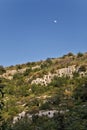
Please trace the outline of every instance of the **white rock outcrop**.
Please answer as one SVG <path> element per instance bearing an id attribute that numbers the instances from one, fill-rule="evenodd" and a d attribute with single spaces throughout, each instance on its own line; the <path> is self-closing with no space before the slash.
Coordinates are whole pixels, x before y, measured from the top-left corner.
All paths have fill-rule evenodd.
<path id="1" fill-rule="evenodd" d="M 59 76 L 60 77 L 64 76 L 68 76 L 72 77 L 74 72 L 76 71 L 75 65 L 71 66 L 66 67 L 68 68 L 62 68 L 55 71 L 57 72 L 53 74 L 49 73 L 47 74 L 49 75 L 44 75 L 44 77 L 42 78 L 38 78 L 32 81 L 31 84 L 38 84 L 45 85 L 45 86 L 51 82 L 51 81 L 54 77 L 55 76 Z"/>
<path id="2" fill-rule="evenodd" d="M 55 114 L 59 112 L 56 110 L 49 110 L 45 111 L 41 110 L 40 112 L 39 110 L 39 113 L 34 114 L 40 117 L 43 116 L 49 116 L 47 117 L 52 118 L 54 115 Z M 13 119 L 13 124 L 14 124 L 18 121 L 26 116 L 30 119 L 32 120 L 32 118 L 33 114 L 29 114 L 28 112 L 27 115 L 25 111 L 23 111 L 23 112 L 18 114 L 18 116 L 15 116 Z"/>

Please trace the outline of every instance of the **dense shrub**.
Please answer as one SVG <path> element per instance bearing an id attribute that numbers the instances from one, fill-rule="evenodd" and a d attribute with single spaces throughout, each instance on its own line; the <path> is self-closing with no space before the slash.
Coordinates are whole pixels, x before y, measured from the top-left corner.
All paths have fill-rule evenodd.
<path id="1" fill-rule="evenodd" d="M 32 69 L 30 67 L 29 69 L 25 69 L 27 70 L 23 73 L 24 76 L 28 76 L 30 73 L 31 71 L 32 73 Z"/>
<path id="2" fill-rule="evenodd" d="M 74 91 L 74 95 L 75 99 L 77 99 L 83 101 L 87 101 L 87 82 L 84 82 L 84 84 L 77 87 Z"/>
<path id="3" fill-rule="evenodd" d="M 23 77 L 24 76 L 20 73 L 17 73 L 13 75 L 13 79 L 19 79 Z"/>
<path id="4" fill-rule="evenodd" d="M 82 67 L 81 65 L 78 71 L 81 72 L 85 72 L 86 70 L 86 66 L 82 65 Z"/>
<path id="5" fill-rule="evenodd" d="M 46 61 L 50 66 L 52 63 L 52 59 L 51 58 L 47 58 Z"/>
<path id="6" fill-rule="evenodd" d="M 4 100 L 3 102 L 4 95 L 3 88 L 4 90 L 4 85 L 0 83 L 0 130 L 1 130 L 3 123 L 4 120 L 2 114 L 4 106 Z"/>
<path id="7" fill-rule="evenodd" d="M 44 102 L 46 103 L 43 103 L 40 107 L 41 110 L 47 110 L 51 109 L 49 102 Z"/>
<path id="8" fill-rule="evenodd" d="M 77 58 L 84 56 L 82 55 L 84 54 L 80 52 L 78 53 L 77 54 Z"/>
<path id="9" fill-rule="evenodd" d="M 71 52 L 70 52 L 66 55 L 69 56 L 73 56 L 75 55 Z"/>
<path id="10" fill-rule="evenodd" d="M 3 66 L 0 66 L 0 75 L 1 75 L 6 72 L 6 71 Z"/>
<path id="11" fill-rule="evenodd" d="M 56 75 L 50 84 L 55 87 L 61 87 L 65 84 L 67 83 L 67 78 L 69 77 L 58 77 Z"/>

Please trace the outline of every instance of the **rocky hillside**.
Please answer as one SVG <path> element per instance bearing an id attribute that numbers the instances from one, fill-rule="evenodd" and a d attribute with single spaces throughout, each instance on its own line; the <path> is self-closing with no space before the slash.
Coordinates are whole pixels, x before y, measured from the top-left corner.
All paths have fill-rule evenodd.
<path id="1" fill-rule="evenodd" d="M 86 109 L 87 105 L 87 53 L 79 53 L 75 55 L 71 53 L 67 53 L 69 54 L 63 56 L 59 58 L 47 58 L 46 60 L 37 62 L 29 62 L 25 64 L 18 65 L 6 67 L 0 66 L 0 88 L 3 92 L 3 99 L 1 96 L 1 102 L 4 102 L 4 106 L 2 110 L 1 111 L 1 115 L 5 123 L 7 124 L 8 130 L 12 129 L 13 130 L 22 130 L 25 125 L 25 119 L 26 121 L 27 129 L 25 130 L 45 130 L 43 129 L 50 130 L 52 126 L 52 130 L 61 130 L 63 127 L 63 130 L 75 130 L 73 129 L 80 130 L 86 130 L 87 126 L 86 127 L 87 121 L 87 113 Z M 3 126 L 4 126 L 3 120 L 2 122 Z M 16 124 L 20 122 L 20 125 Z"/>
<path id="2" fill-rule="evenodd" d="M 48 83 L 50 79 L 51 80 L 51 78 L 55 76 L 59 76 L 60 77 L 65 75 L 70 76 L 72 77 L 74 72 L 79 72 L 80 74 L 84 72 L 84 69 L 83 71 L 79 71 L 80 68 L 83 67 L 86 69 L 87 67 L 86 63 L 87 61 L 87 53 L 83 54 L 82 53 L 78 53 L 78 55 L 75 55 L 71 53 L 67 53 L 69 54 L 62 56 L 64 57 L 56 58 L 47 58 L 47 60 L 38 62 L 31 62 L 31 63 L 29 62 L 25 64 L 20 65 L 12 66 L 5 68 L 1 67 L 2 70 L 0 71 L 4 70 L 3 71 L 0 75 L 1 78 L 10 79 L 10 80 L 13 79 L 14 75 L 17 74 L 24 74 L 24 76 L 28 76 L 30 74 L 31 78 L 27 78 L 30 80 L 33 76 L 35 79 L 36 80 L 32 81 L 33 84 L 33 82 L 38 84 L 40 83 L 45 81 L 42 80 L 46 80 L 44 79 L 49 79 L 48 81 Z M 39 79 L 36 78 L 40 77 L 39 78 Z M 86 75 L 86 70 L 85 73 Z M 39 81 L 41 80 L 43 81 L 40 81 L 42 82 Z M 42 78 L 43 77 L 45 78 Z"/>

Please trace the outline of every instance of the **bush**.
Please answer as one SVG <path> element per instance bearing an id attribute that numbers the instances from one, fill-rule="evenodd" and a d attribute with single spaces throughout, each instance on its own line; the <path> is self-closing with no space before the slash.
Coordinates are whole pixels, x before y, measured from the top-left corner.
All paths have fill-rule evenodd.
<path id="1" fill-rule="evenodd" d="M 79 77 L 79 73 L 78 72 L 74 72 L 73 75 L 74 78 Z"/>
<path id="2" fill-rule="evenodd" d="M 46 61 L 50 66 L 52 63 L 52 62 L 51 58 L 47 58 Z"/>
<path id="3" fill-rule="evenodd" d="M 33 69 L 26 69 L 25 73 L 24 71 L 24 76 L 28 76 L 29 74 L 32 70 Z"/>
<path id="4" fill-rule="evenodd" d="M 77 99 L 78 101 L 78 99 L 84 102 L 87 101 L 87 83 L 86 82 L 82 85 L 77 87 L 74 91 L 74 95 L 75 99 Z"/>
<path id="5" fill-rule="evenodd" d="M 81 66 L 80 67 L 78 71 L 81 72 L 85 72 L 86 71 L 86 67 L 83 65 Z"/>
<path id="6" fill-rule="evenodd" d="M 69 56 L 73 56 L 75 55 L 71 52 L 70 52 L 66 55 Z"/>
<path id="7" fill-rule="evenodd" d="M 84 54 L 80 52 L 77 54 L 77 58 L 84 56 L 82 55 Z"/>
<path id="8" fill-rule="evenodd" d="M 50 105 L 49 102 L 47 102 L 45 103 L 40 106 L 40 110 L 49 110 L 50 109 Z"/>
<path id="9" fill-rule="evenodd" d="M 2 125 L 4 120 L 3 119 L 2 112 L 4 111 L 2 111 L 4 107 L 3 96 L 4 98 L 4 92 L 3 91 L 4 85 L 0 84 L 0 130 L 1 130 Z"/>
<path id="10" fill-rule="evenodd" d="M 65 84 L 67 83 L 67 77 L 56 77 L 56 75 L 50 84 L 55 87 L 61 87 Z"/>
<path id="11" fill-rule="evenodd" d="M 41 69 L 47 68 L 48 66 L 48 64 L 46 63 L 42 63 L 41 65 Z"/>
<path id="12" fill-rule="evenodd" d="M 13 79 L 19 79 L 23 77 L 24 76 L 20 73 L 17 73 L 13 75 Z"/>
<path id="13" fill-rule="evenodd" d="M 22 69 L 22 66 L 20 65 L 16 65 L 16 70 Z"/>
<path id="14" fill-rule="evenodd" d="M 0 75 L 1 75 L 6 72 L 6 71 L 3 66 L 0 66 Z"/>

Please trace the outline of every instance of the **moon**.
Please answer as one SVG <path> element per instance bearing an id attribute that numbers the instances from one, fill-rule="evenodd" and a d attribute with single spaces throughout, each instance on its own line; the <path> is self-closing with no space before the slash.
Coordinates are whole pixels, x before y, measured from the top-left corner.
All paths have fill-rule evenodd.
<path id="1" fill-rule="evenodd" d="M 56 24 L 57 22 L 57 20 L 52 21 Z"/>

